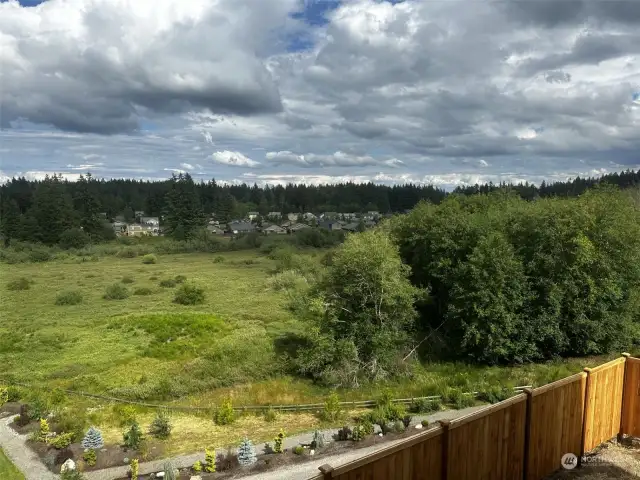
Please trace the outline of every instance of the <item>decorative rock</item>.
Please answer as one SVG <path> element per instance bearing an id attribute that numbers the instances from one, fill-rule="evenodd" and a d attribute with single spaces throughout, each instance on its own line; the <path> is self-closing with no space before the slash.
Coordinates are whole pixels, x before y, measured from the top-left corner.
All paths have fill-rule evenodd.
<path id="1" fill-rule="evenodd" d="M 309 454 L 310 455 L 315 455 L 315 451 L 314 449 L 310 449 Z"/>
<path id="2" fill-rule="evenodd" d="M 202 477 L 198 475 L 194 476 L 192 476 L 191 475 L 190 480 L 202 480 Z"/>
<path id="3" fill-rule="evenodd" d="M 160 472 L 156 473 L 156 478 L 164 478 L 165 474 L 164 470 L 163 472 Z"/>
<path id="4" fill-rule="evenodd" d="M 415 429 L 422 429 L 423 427 L 424 426 L 420 423 L 415 425 Z"/>
<path id="5" fill-rule="evenodd" d="M 124 465 L 125 464 L 129 464 L 130 462 L 129 458 L 125 457 L 123 460 Z"/>
<path id="6" fill-rule="evenodd" d="M 67 459 L 61 466 L 61 468 L 60 472 L 62 473 L 68 471 L 72 471 L 76 469 L 76 465 L 74 461 L 72 459 Z"/>
<path id="7" fill-rule="evenodd" d="M 377 435 L 380 437 L 384 436 L 383 435 L 383 433 L 381 432 Z"/>

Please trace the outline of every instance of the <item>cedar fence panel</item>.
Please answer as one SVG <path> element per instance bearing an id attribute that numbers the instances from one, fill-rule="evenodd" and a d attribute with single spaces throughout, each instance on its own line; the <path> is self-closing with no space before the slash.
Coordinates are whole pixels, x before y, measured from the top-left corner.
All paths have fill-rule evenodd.
<path id="1" fill-rule="evenodd" d="M 388 448 L 379 451 L 326 473 L 324 477 L 340 480 L 442 480 L 442 461 L 443 429 L 438 426 L 427 431 L 416 435 L 407 440 Z"/>
<path id="2" fill-rule="evenodd" d="M 626 358 L 623 357 L 604 364 L 592 369 L 584 369 L 588 376 L 587 381 L 585 400 L 585 411 L 583 439 L 583 451 L 588 452 L 604 442 L 617 436 L 620 432 L 625 364 Z"/>
<path id="3" fill-rule="evenodd" d="M 623 402 L 621 429 L 622 434 L 640 437 L 640 359 L 628 357 L 626 364 L 625 380 Z"/>
<path id="4" fill-rule="evenodd" d="M 448 437 L 447 480 L 510 480 L 522 478 L 524 469 L 524 457 L 527 395 L 522 394 L 469 415 L 450 422 Z"/>
<path id="5" fill-rule="evenodd" d="M 535 389 L 530 392 L 529 433 L 527 476 L 527 480 L 540 480 L 557 470 L 560 466 L 560 460 L 565 453 L 573 453 L 579 457 L 581 451 L 584 404 L 587 374 L 580 373 L 564 379 Z"/>

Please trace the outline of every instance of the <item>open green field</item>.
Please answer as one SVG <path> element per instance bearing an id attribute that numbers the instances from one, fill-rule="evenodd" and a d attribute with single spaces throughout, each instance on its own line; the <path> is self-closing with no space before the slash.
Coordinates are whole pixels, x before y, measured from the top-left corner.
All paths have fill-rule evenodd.
<path id="1" fill-rule="evenodd" d="M 330 391 L 289 375 L 276 345 L 279 337 L 305 328 L 286 308 L 286 296 L 269 288 L 267 280 L 274 268 L 274 261 L 250 251 L 218 254 L 191 254 L 159 255 L 157 264 L 143 264 L 141 258 L 104 257 L 95 262 L 58 261 L 9 265 L 0 263 L 0 312 L 0 363 L 8 380 L 37 384 L 46 392 L 58 387 L 140 401 L 211 407 L 230 395 L 235 405 L 321 402 Z M 413 376 L 399 382 L 363 386 L 358 389 L 338 392 L 342 399 L 352 400 L 377 398 L 383 386 L 391 389 L 395 398 L 438 394 L 450 386 L 473 392 L 494 385 L 540 385 L 577 372 L 583 367 L 602 363 L 602 358 L 505 368 L 474 367 L 460 364 L 430 364 L 415 367 Z M 258 416 L 245 417 L 231 427 L 214 426 L 210 419 L 185 414 L 174 415 L 175 430 L 166 447 L 168 453 L 194 451 L 208 445 L 223 446 L 249 433 L 256 441 L 272 438 L 282 425 L 291 433 L 316 427 L 320 422 L 311 414 L 281 414 L 276 422 L 268 423 Z M 122 433 L 109 405 L 73 396 L 66 399 L 67 407 L 100 407 L 90 420 L 104 430 L 105 440 L 119 442 Z M 176 287 L 160 287 L 160 282 L 181 275 L 205 288 L 205 304 L 185 307 L 172 302 Z M 131 294 L 124 300 L 104 300 L 103 296 L 107 286 L 122 282 Z M 82 293 L 82 303 L 75 305 L 55 305 L 58 294 L 72 290 Z M 32 282 L 28 290 L 9 290 L 7 284 L 22 277 Z M 149 425 L 154 415 L 140 410 L 140 423 Z M 135 288 L 150 288 L 149 295 L 134 295 Z M 304 254 L 319 260 L 319 251 Z"/>
<path id="2" fill-rule="evenodd" d="M 5 480 L 24 480 L 24 476 L 11 462 L 5 455 L 0 447 L 0 479 Z"/>

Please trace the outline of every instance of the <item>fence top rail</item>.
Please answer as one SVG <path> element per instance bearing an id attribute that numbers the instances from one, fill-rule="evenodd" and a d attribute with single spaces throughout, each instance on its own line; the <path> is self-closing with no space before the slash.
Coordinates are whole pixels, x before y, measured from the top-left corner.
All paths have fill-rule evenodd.
<path id="1" fill-rule="evenodd" d="M 593 368 L 587 368 L 584 370 L 590 374 L 592 374 L 597 373 L 603 370 L 605 370 L 613 367 L 625 362 L 627 358 L 623 357 L 621 357 L 600 365 Z"/>
<path id="2" fill-rule="evenodd" d="M 634 363 L 640 363 L 640 358 L 633 357 L 629 356 L 628 358 L 627 356 L 627 361 Z"/>
<path id="3" fill-rule="evenodd" d="M 417 444 L 438 436 L 442 434 L 443 430 L 440 424 L 427 429 L 426 431 L 416 434 L 404 440 L 400 440 L 395 444 L 341 466 L 333 470 L 332 476 L 336 477 L 360 467 L 388 456 Z"/>
<path id="4" fill-rule="evenodd" d="M 526 394 L 520 394 L 506 400 L 482 409 L 465 416 L 455 419 L 450 422 L 450 430 L 452 430 L 468 423 L 509 407 L 516 404 L 526 402 L 527 396 Z"/>
<path id="5" fill-rule="evenodd" d="M 539 387 L 532 390 L 532 396 L 534 397 L 555 389 L 568 384 L 578 381 L 582 381 L 587 375 L 584 371 L 579 373 Z"/>

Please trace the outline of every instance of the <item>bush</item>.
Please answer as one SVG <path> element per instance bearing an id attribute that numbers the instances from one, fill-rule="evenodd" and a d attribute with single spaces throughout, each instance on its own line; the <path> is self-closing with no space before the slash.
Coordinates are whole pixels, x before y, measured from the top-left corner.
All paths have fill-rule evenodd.
<path id="1" fill-rule="evenodd" d="M 172 427 L 169 420 L 167 412 L 161 409 L 157 414 L 150 427 L 150 434 L 160 439 L 165 439 L 169 437 L 171 432 Z"/>
<path id="2" fill-rule="evenodd" d="M 133 294 L 136 295 L 143 296 L 147 296 L 153 294 L 153 290 L 147 287 L 138 287 L 134 289 Z"/>
<path id="3" fill-rule="evenodd" d="M 274 453 L 280 454 L 284 452 L 284 448 L 283 445 L 285 437 L 285 434 L 283 429 L 282 428 L 276 437 L 275 436 L 274 443 Z"/>
<path id="4" fill-rule="evenodd" d="M 11 281 L 7 283 L 7 290 L 13 291 L 17 291 L 28 290 L 33 282 L 24 277 L 19 278 Z"/>
<path id="5" fill-rule="evenodd" d="M 66 305 L 77 305 L 83 302 L 83 297 L 81 293 L 77 291 L 66 291 L 68 292 L 63 292 L 57 295 L 55 302 L 55 305 L 61 306 Z"/>
<path id="6" fill-rule="evenodd" d="M 425 419 L 421 421 L 421 425 L 426 428 L 427 427 L 429 426 L 429 421 L 426 419 Z"/>
<path id="7" fill-rule="evenodd" d="M 220 472 L 227 471 L 237 468 L 240 464 L 239 463 L 237 454 L 233 450 L 229 450 L 227 453 L 219 454 L 216 459 L 216 470 Z"/>
<path id="8" fill-rule="evenodd" d="M 40 420 L 39 430 L 37 434 L 37 437 L 38 441 L 45 442 L 47 441 L 49 433 L 50 433 L 50 428 L 46 419 L 42 418 Z"/>
<path id="9" fill-rule="evenodd" d="M 86 449 L 99 449 L 103 448 L 104 444 L 103 438 L 100 430 L 92 426 L 91 426 L 85 435 L 81 443 L 82 447 Z"/>
<path id="10" fill-rule="evenodd" d="M 320 431 L 316 430 L 313 435 L 313 439 L 311 443 L 311 448 L 314 449 L 319 449 L 324 447 L 326 442 L 325 443 L 325 439 L 323 435 Z"/>
<path id="11" fill-rule="evenodd" d="M 120 283 L 116 283 L 107 287 L 106 291 L 103 298 L 107 300 L 122 300 L 128 298 L 129 294 L 128 290 L 125 286 Z"/>
<path id="12" fill-rule="evenodd" d="M 90 466 L 95 466 L 95 465 L 97 461 L 97 457 L 95 449 L 88 449 L 84 452 L 83 457 L 84 461 Z"/>
<path id="13" fill-rule="evenodd" d="M 173 302 L 183 305 L 195 305 L 204 303 L 205 299 L 204 289 L 194 284 L 188 283 L 183 283 L 176 291 L 175 296 Z"/>
<path id="14" fill-rule="evenodd" d="M 68 410 L 64 410 L 61 412 L 57 413 L 53 420 L 54 430 L 62 432 L 67 432 L 71 434 L 73 441 L 83 438 L 84 433 L 87 428 L 87 422 L 86 417 L 83 412 Z"/>
<path id="15" fill-rule="evenodd" d="M 269 407 L 269 408 L 265 410 L 263 415 L 265 421 L 271 423 L 276 421 L 278 416 L 276 411 L 273 408 Z"/>
<path id="16" fill-rule="evenodd" d="M 166 288 L 171 288 L 176 286 L 177 284 L 177 282 L 173 279 L 164 279 L 166 280 L 161 280 L 159 283 L 160 286 Z"/>
<path id="17" fill-rule="evenodd" d="M 183 275 L 178 275 L 174 277 L 174 279 L 178 285 L 179 284 L 184 283 L 187 279 L 187 277 Z"/>
<path id="18" fill-rule="evenodd" d="M 156 255 L 152 254 L 147 254 L 143 256 L 142 261 L 143 264 L 155 264 L 157 263 L 157 259 Z"/>
<path id="19" fill-rule="evenodd" d="M 448 387 L 443 393 L 443 401 L 452 405 L 457 409 L 461 409 L 469 407 L 475 405 L 475 400 L 473 395 L 466 394 L 459 389 Z"/>
<path id="20" fill-rule="evenodd" d="M 50 439 L 48 443 L 53 447 L 58 450 L 67 448 L 71 444 L 74 437 L 74 432 L 68 433 L 63 433 L 56 435 Z"/>
<path id="21" fill-rule="evenodd" d="M 38 248 L 34 248 L 28 253 L 28 257 L 30 261 L 37 263 L 42 262 L 46 262 L 50 260 L 52 256 L 50 250 L 45 247 Z"/>
<path id="22" fill-rule="evenodd" d="M 297 455 L 302 455 L 304 452 L 304 447 L 300 445 L 299 445 L 295 447 L 294 446 L 293 453 Z"/>
<path id="23" fill-rule="evenodd" d="M 113 415 L 117 421 L 120 427 L 125 427 L 133 425 L 136 421 L 136 414 L 137 412 L 134 406 L 125 404 L 115 404 L 112 409 Z"/>
<path id="24" fill-rule="evenodd" d="M 72 469 L 74 470 L 65 470 L 67 471 L 61 473 L 60 476 L 60 480 L 85 480 L 86 478 L 76 469 Z"/>
<path id="25" fill-rule="evenodd" d="M 65 231 L 60 235 L 59 242 L 60 247 L 67 250 L 72 248 L 79 249 L 83 248 L 90 243 L 90 238 L 88 234 L 79 228 L 72 228 Z"/>
<path id="26" fill-rule="evenodd" d="M 126 276 L 121 279 L 121 283 L 126 284 L 130 284 L 135 282 L 135 281 L 132 277 L 128 276 Z"/>
<path id="27" fill-rule="evenodd" d="M 320 415 L 322 420 L 329 422 L 334 422 L 338 420 L 341 416 L 342 411 L 337 393 L 333 392 L 327 399 L 324 404 L 323 410 Z"/>
<path id="28" fill-rule="evenodd" d="M 398 433 L 404 432 L 406 428 L 403 422 L 404 421 L 397 421 L 393 423 L 393 425 L 394 431 Z"/>
<path id="29" fill-rule="evenodd" d="M 201 470 L 203 469 L 202 462 L 198 460 L 192 466 L 192 471 L 196 474 L 198 474 L 203 471 Z"/>
<path id="30" fill-rule="evenodd" d="M 0 387 L 0 407 L 7 403 L 9 400 L 9 392 L 7 387 Z"/>
<path id="31" fill-rule="evenodd" d="M 478 394 L 478 399 L 493 404 L 498 403 L 507 399 L 514 395 L 514 390 L 508 387 L 500 386 L 492 386 L 485 389 Z"/>
<path id="32" fill-rule="evenodd" d="M 441 402 L 437 399 L 416 399 L 411 405 L 409 410 L 414 413 L 429 413 L 439 411 L 441 407 Z"/>
<path id="33" fill-rule="evenodd" d="M 240 444 L 238 448 L 237 455 L 238 461 L 241 466 L 246 467 L 253 465 L 257 462 L 256 452 L 255 448 L 253 444 L 249 439 L 245 438 Z"/>
<path id="34" fill-rule="evenodd" d="M 412 420 L 412 417 L 409 415 L 407 415 L 403 417 L 402 422 L 403 423 L 405 428 L 407 428 L 409 427 Z"/>
<path id="35" fill-rule="evenodd" d="M 128 431 L 123 434 L 123 438 L 125 447 L 136 450 L 139 448 L 144 437 L 139 425 L 135 420 L 131 425 Z"/>
<path id="36" fill-rule="evenodd" d="M 214 416 L 214 422 L 218 425 L 227 425 L 232 424 L 235 420 L 235 414 L 232 403 L 230 398 L 226 398 L 216 410 Z"/>
<path id="37" fill-rule="evenodd" d="M 336 441 L 346 441 L 350 439 L 351 439 L 353 431 L 347 426 L 345 426 L 338 430 L 336 437 Z"/>
<path id="38" fill-rule="evenodd" d="M 215 257 L 214 256 L 213 262 L 216 263 L 222 263 L 226 260 L 225 259 L 223 256 L 219 255 Z"/>
<path id="39" fill-rule="evenodd" d="M 215 451 L 214 449 L 208 450 L 210 449 L 205 449 L 205 463 L 204 468 L 205 472 L 212 473 L 216 471 L 216 456 Z"/>
<path id="40" fill-rule="evenodd" d="M 364 430 L 362 426 L 358 425 L 356 425 L 353 429 L 351 435 L 351 439 L 356 442 L 358 442 L 364 440 L 365 436 Z"/>
<path id="41" fill-rule="evenodd" d="M 9 402 L 16 402 L 20 400 L 22 395 L 21 391 L 19 387 L 10 385 L 10 386 L 6 387 L 7 395 L 8 395 L 7 400 Z"/>
<path id="42" fill-rule="evenodd" d="M 138 480 L 139 470 L 139 461 L 136 459 L 132 459 L 130 462 L 130 469 L 131 479 L 134 480 Z"/>

